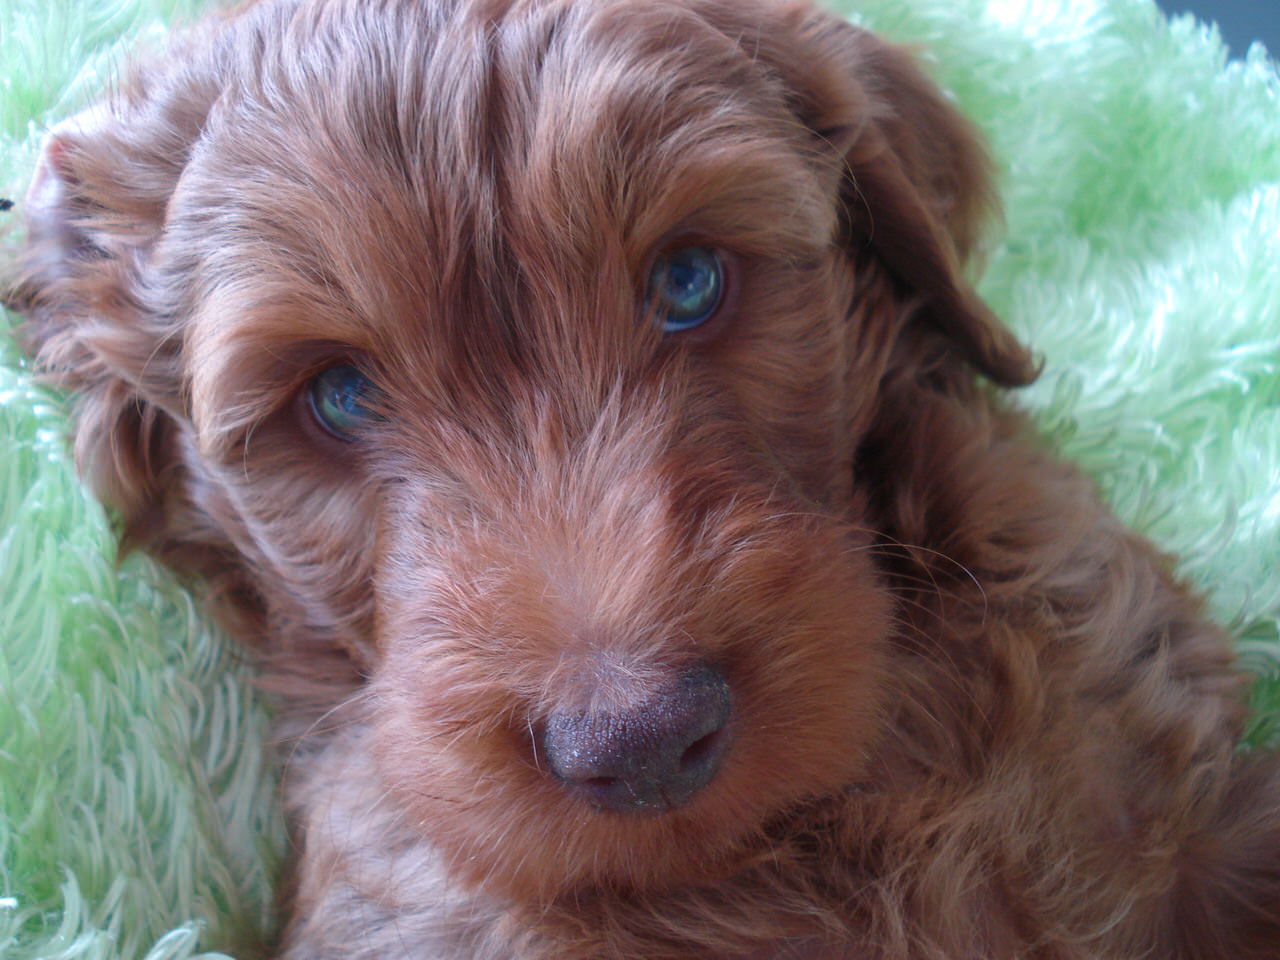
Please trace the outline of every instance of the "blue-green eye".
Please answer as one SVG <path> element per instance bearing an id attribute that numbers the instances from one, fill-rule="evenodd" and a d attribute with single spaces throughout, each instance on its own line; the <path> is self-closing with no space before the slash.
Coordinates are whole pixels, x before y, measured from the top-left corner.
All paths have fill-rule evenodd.
<path id="1" fill-rule="evenodd" d="M 317 421 L 329 432 L 340 439 L 350 439 L 374 416 L 367 407 L 376 390 L 372 382 L 353 366 L 344 364 L 331 367 L 316 375 L 310 382 L 309 391 L 311 407 Z"/>
<path id="2" fill-rule="evenodd" d="M 648 289 L 649 304 L 664 333 L 674 333 L 694 328 L 704 323 L 714 315 L 721 301 L 724 286 L 723 269 L 720 257 L 710 248 L 691 246 L 671 250 L 657 258 L 650 273 Z"/>

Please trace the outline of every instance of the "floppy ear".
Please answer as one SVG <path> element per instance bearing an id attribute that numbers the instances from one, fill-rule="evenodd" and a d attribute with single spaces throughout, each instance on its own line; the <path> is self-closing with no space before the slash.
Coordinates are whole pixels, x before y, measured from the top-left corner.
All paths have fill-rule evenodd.
<path id="1" fill-rule="evenodd" d="M 874 100 L 883 100 L 892 111 L 880 115 L 867 128 L 843 131 L 847 140 L 843 152 L 852 182 L 848 210 L 853 242 L 868 242 L 896 278 L 925 297 L 924 312 L 969 362 L 994 383 L 1009 387 L 1029 384 L 1038 374 L 1038 366 L 1026 349 L 983 302 L 964 275 L 986 216 L 995 206 L 986 156 L 971 125 L 923 74 L 905 51 L 887 46 L 864 33 L 856 33 L 865 85 Z"/>
<path id="2" fill-rule="evenodd" d="M 1009 386 L 1029 384 L 1039 372 L 1030 354 L 983 303 L 964 276 L 964 268 L 975 251 L 981 226 L 996 206 L 990 175 L 990 164 L 975 128 L 944 96 L 906 50 L 888 44 L 868 32 L 804 3 L 772 7 L 772 19 L 782 16 L 783 24 L 752 38 L 752 52 L 767 59 L 793 97 L 792 108 L 815 134 L 832 144 L 847 167 L 842 196 L 851 249 L 867 246 L 908 294 L 920 298 L 922 316 L 971 365 L 997 384 Z"/>
<path id="3" fill-rule="evenodd" d="M 178 466 L 177 442 L 183 404 L 180 364 L 181 339 L 150 268 L 151 252 L 163 229 L 166 206 L 212 101 L 193 71 L 151 75 L 140 71 L 124 93 L 57 125 L 46 137 L 23 207 L 28 234 L 15 281 L 4 298 L 27 319 L 18 336 L 50 380 L 74 394 L 76 456 L 81 472 L 98 496 L 121 514 L 127 540 L 148 540 L 161 527 L 171 469 Z"/>

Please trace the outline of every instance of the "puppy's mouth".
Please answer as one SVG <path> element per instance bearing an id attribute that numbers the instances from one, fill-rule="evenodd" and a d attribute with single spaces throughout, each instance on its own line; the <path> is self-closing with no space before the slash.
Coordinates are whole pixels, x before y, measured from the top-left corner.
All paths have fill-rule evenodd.
<path id="1" fill-rule="evenodd" d="M 646 692 L 637 702 L 623 706 L 599 704 L 589 709 L 559 711 L 549 716 L 535 740 L 550 772 L 571 795 L 599 810 L 642 816 L 660 815 L 687 804 L 715 779 L 731 743 L 732 697 L 728 681 L 719 668 L 703 662 Z"/>
<path id="2" fill-rule="evenodd" d="M 590 889 L 649 891 L 736 872 L 759 852 L 767 825 L 809 798 L 824 796 L 859 777 L 879 721 L 886 642 L 893 612 L 859 533 L 759 484 L 756 461 L 715 460 L 640 447 L 666 438 L 638 413 L 631 429 L 594 459 L 578 456 L 567 466 L 553 448 L 535 475 L 505 500 L 490 491 L 479 508 L 449 500 L 449 493 L 402 483 L 381 545 L 385 564 L 378 576 L 382 649 L 372 680 L 379 770 L 396 802 L 462 880 L 522 901 L 542 902 Z M 477 522 L 446 522 L 440 518 L 475 513 Z"/>

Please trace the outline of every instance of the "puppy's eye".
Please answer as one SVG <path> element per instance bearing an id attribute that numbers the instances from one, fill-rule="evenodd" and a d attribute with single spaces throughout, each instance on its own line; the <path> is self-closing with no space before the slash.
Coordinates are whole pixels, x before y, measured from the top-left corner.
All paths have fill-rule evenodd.
<path id="1" fill-rule="evenodd" d="M 308 388 L 311 408 L 316 419 L 323 428 L 340 439 L 351 439 L 373 416 L 368 407 L 376 390 L 372 382 L 353 365 L 337 365 L 324 370 L 311 380 Z"/>
<path id="2" fill-rule="evenodd" d="M 722 299 L 724 281 L 722 260 L 713 249 L 691 246 L 671 250 L 658 257 L 651 270 L 648 285 L 649 304 L 664 333 L 674 333 L 694 328 L 704 323 L 714 315 Z"/>

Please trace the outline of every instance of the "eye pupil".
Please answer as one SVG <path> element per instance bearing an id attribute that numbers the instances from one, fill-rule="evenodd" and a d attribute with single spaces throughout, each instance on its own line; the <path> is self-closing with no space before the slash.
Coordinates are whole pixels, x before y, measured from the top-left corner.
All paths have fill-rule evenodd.
<path id="1" fill-rule="evenodd" d="M 318 422 L 329 432 L 342 439 L 350 439 L 359 428 L 371 418 L 368 404 L 375 389 L 371 381 L 353 366 L 344 364 L 328 368 L 314 377 L 310 385 L 310 397 L 312 410 Z"/>
<path id="2" fill-rule="evenodd" d="M 714 315 L 720 303 L 723 284 L 723 273 L 720 259 L 713 250 L 702 247 L 686 247 L 669 251 L 654 262 L 649 281 L 650 304 L 663 331 L 669 333 L 690 329 L 704 323 Z"/>

